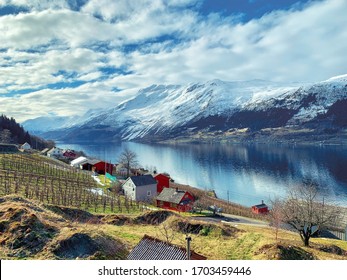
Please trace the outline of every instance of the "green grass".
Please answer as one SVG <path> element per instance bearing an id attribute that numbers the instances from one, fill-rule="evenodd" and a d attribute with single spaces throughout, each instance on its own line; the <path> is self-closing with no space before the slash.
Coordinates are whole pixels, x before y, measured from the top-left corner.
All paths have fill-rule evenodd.
<path id="1" fill-rule="evenodd" d="M 240 260 L 238 259 L 246 260 L 250 260 L 253 258 L 254 252 L 254 248 L 258 248 L 262 238 L 263 238 L 262 234 L 252 232 L 244 234 L 242 237 L 238 238 L 235 243 L 230 250 L 230 254 L 229 252 L 228 258 L 232 260 Z"/>

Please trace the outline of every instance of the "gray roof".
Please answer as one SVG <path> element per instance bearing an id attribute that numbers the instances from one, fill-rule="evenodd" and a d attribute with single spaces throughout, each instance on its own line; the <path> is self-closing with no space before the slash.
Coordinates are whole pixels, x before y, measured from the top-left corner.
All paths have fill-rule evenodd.
<path id="1" fill-rule="evenodd" d="M 261 204 L 256 205 L 252 206 L 255 207 L 259 209 L 263 208 L 267 208 L 269 207 L 265 204 L 263 203 Z"/>
<path id="2" fill-rule="evenodd" d="M 41 151 L 42 154 L 47 152 L 51 149 L 48 148 L 46 148 Z"/>
<path id="3" fill-rule="evenodd" d="M 89 163 L 87 164 L 94 165 L 98 163 L 102 161 L 101 160 L 95 159 L 87 159 L 87 162 L 82 163 L 83 165 Z"/>
<path id="4" fill-rule="evenodd" d="M 145 235 L 142 239 L 134 248 L 130 253 L 127 259 L 130 260 L 187 260 L 187 254 L 186 249 L 163 241 L 149 236 Z M 203 260 L 207 258 L 191 250 L 191 260 Z"/>
<path id="5" fill-rule="evenodd" d="M 152 175 L 141 175 L 139 176 L 131 176 L 130 178 L 135 185 L 136 186 L 142 186 L 155 184 L 156 186 L 157 182 L 153 177 Z"/>
<path id="6" fill-rule="evenodd" d="M 157 200 L 165 201 L 166 202 L 170 202 L 174 203 L 179 204 L 183 198 L 186 192 L 184 191 L 178 190 L 174 188 L 163 188 L 162 192 L 157 196 Z"/>

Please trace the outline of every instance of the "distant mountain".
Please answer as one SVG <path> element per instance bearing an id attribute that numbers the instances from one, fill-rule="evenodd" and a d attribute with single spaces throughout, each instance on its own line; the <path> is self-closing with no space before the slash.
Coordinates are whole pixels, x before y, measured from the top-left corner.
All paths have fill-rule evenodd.
<path id="1" fill-rule="evenodd" d="M 34 119 L 30 119 L 22 123 L 22 126 L 31 133 L 40 134 L 44 132 L 55 130 L 62 128 L 65 128 L 73 119 L 73 117 L 67 116 L 69 117 L 55 116 L 48 116 L 46 117 L 39 117 Z"/>
<path id="2" fill-rule="evenodd" d="M 18 123 L 16 121 L 14 118 L 10 118 L 4 115 L 0 115 L 0 143 L 20 144 L 24 144 L 26 142 L 36 149 L 41 149 L 53 146 L 54 142 L 45 140 L 39 137 L 31 135 Z"/>
<path id="3" fill-rule="evenodd" d="M 55 133 L 57 138 L 69 141 L 79 141 L 102 140 L 106 141 L 123 140 L 157 141 L 189 137 L 196 139 L 219 135 L 228 137 L 236 131 L 242 133 L 247 132 L 247 137 L 252 133 L 277 128 L 300 130 L 304 129 L 314 130 L 318 133 L 336 133 L 347 128 L 345 109 L 347 104 L 347 75 L 336 77 L 318 83 L 301 85 L 295 84 L 287 85 L 259 80 L 232 82 L 225 82 L 218 80 L 181 86 L 177 85 L 153 85 L 140 91 L 133 99 L 126 101 L 111 109 L 100 111 L 95 111 L 82 117 L 77 121 L 51 133 Z"/>

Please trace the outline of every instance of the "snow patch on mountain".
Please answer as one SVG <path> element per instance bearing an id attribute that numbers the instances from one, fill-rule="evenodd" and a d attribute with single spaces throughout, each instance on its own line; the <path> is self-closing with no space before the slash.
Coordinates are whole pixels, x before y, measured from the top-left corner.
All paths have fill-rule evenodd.
<path id="1" fill-rule="evenodd" d="M 214 80 L 203 83 L 193 83 L 186 85 L 154 85 L 140 90 L 135 97 L 123 102 L 117 106 L 106 110 L 93 110 L 78 118 L 69 119 L 58 127 L 63 127 L 84 131 L 98 131 L 104 127 L 109 133 L 114 134 L 122 140 L 131 140 L 156 135 L 170 135 L 174 132 L 192 129 L 198 121 L 202 126 L 213 125 L 214 118 L 218 121 L 228 120 L 239 113 L 248 124 L 253 122 L 252 115 L 244 117 L 250 112 L 256 112 L 253 116 L 261 116 L 263 123 L 267 125 L 266 121 L 267 111 L 272 117 L 284 119 L 285 125 L 300 125 L 326 113 L 337 100 L 347 99 L 347 75 L 343 75 L 318 83 L 301 85 L 297 84 L 284 84 L 258 80 L 227 82 L 219 80 Z M 228 123 L 242 126 L 242 121 L 235 120 Z M 278 114 L 282 112 L 289 115 L 284 118 Z M 209 125 L 203 122 L 210 118 Z M 269 122 L 270 125 L 279 122 Z"/>

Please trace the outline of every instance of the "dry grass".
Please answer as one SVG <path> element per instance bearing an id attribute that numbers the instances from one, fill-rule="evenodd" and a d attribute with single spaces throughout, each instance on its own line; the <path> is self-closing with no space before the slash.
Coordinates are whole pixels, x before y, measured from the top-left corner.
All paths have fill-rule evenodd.
<path id="1" fill-rule="evenodd" d="M 52 212 L 44 206 L 22 198 L 13 196 L 0 198 L 0 223 L 2 223 L 0 249 L 0 259 L 63 259 L 67 258 L 98 259 L 124 259 L 129 251 L 138 243 L 145 234 L 165 240 L 162 227 L 166 227 L 172 243 L 181 246 L 185 246 L 185 239 L 187 231 L 192 238 L 191 246 L 194 251 L 205 256 L 209 259 L 218 260 L 235 259 L 239 260 L 248 259 L 268 260 L 277 259 L 309 259 L 332 260 L 347 260 L 347 242 L 343 241 L 319 238 L 312 238 L 310 248 L 304 248 L 298 234 L 280 229 L 277 242 L 273 229 L 268 227 L 259 227 L 244 225 L 232 226 L 219 223 L 210 223 L 199 221 L 193 221 L 190 217 L 167 213 L 163 211 L 155 212 L 146 212 L 138 216 L 92 215 L 93 219 L 70 219 L 66 213 L 74 213 L 73 209 Z M 33 233 L 38 235 L 46 234 L 42 247 L 39 251 L 30 249 L 30 240 L 26 239 L 28 225 Z M 17 249 L 9 246 L 18 236 L 18 232 L 21 232 L 22 243 L 18 243 Z M 51 233 L 47 230 L 51 228 L 55 228 Z M 78 244 L 84 244 L 81 248 Z"/>

